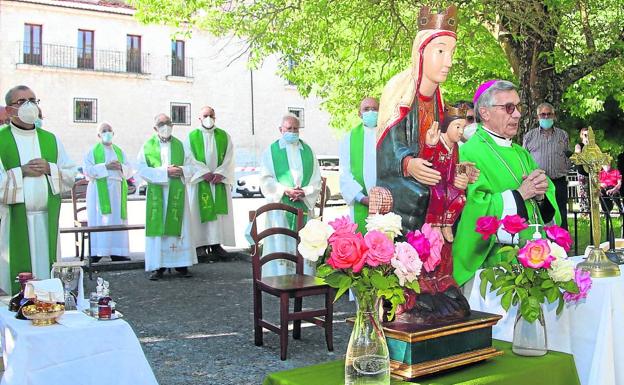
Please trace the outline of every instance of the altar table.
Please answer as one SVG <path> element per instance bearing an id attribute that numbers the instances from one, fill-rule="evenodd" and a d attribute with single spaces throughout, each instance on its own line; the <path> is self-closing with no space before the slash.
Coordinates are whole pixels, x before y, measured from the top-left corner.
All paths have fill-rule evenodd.
<path id="1" fill-rule="evenodd" d="M 58 325 L 33 327 L 30 321 L 14 319 L 15 314 L 3 306 L 0 310 L 0 333 L 5 371 L 2 376 L 1 385 L 65 385 L 69 384 L 92 385 L 154 385 L 158 384 L 131 327 L 123 319 L 107 321 L 99 321 L 84 315 L 88 319 L 82 320 L 81 314 L 76 314 L 80 322 L 71 326 Z"/>
<path id="2" fill-rule="evenodd" d="M 573 355 L 580 380 L 582 385 L 624 385 L 624 267 L 620 266 L 622 274 L 618 277 L 593 279 L 592 287 L 586 299 L 575 305 L 567 305 L 560 316 L 556 315 L 557 302 L 545 306 L 545 314 L 548 348 Z M 485 299 L 481 297 L 479 291 L 480 280 L 478 272 L 468 296 L 471 309 L 503 315 L 502 319 L 493 328 L 493 337 L 505 341 L 513 341 L 513 326 L 518 308 L 513 306 L 507 314 L 500 305 L 500 297 L 489 291 Z M 575 262 L 583 261 L 581 257 L 574 257 Z"/>
<path id="3" fill-rule="evenodd" d="M 497 348 L 504 351 L 503 355 L 484 361 L 434 375 L 418 378 L 412 383 L 392 379 L 392 385 L 406 384 L 435 385 L 528 385 L 578 385 L 579 381 L 572 356 L 564 353 L 550 351 L 544 357 L 527 357 L 517 356 L 511 352 L 511 343 L 494 340 L 493 345 Z M 312 366 L 294 369 L 270 374 L 265 378 L 263 385 L 344 385 L 344 360 L 339 360 Z"/>

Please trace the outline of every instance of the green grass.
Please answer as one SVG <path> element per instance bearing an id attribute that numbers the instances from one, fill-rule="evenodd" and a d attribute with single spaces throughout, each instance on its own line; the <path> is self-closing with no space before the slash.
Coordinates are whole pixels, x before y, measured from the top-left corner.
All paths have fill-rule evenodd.
<path id="1" fill-rule="evenodd" d="M 578 254 L 583 254 L 586 248 L 590 243 L 590 232 L 589 219 L 583 218 L 582 219 L 579 214 L 578 221 Z M 621 234 L 622 223 L 619 218 L 612 217 L 612 222 L 614 226 L 615 237 L 618 238 Z M 601 217 L 601 242 L 605 242 L 607 238 L 606 229 L 606 221 L 604 217 Z M 574 224 L 573 217 L 568 218 L 568 228 L 573 241 L 574 241 Z M 576 255 L 573 244 L 571 253 Z"/>

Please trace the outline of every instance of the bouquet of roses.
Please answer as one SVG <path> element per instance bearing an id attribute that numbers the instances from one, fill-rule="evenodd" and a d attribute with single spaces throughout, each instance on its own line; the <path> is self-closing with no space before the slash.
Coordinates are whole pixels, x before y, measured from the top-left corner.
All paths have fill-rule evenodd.
<path id="1" fill-rule="evenodd" d="M 481 281 L 480 290 L 481 296 L 485 298 L 488 284 L 491 284 L 490 290 L 501 296 L 501 305 L 507 311 L 511 305 L 520 304 L 520 313 L 526 321 L 533 322 L 538 318 L 542 304 L 546 299 L 550 304 L 558 300 L 557 315 L 562 312 L 565 302 L 576 302 L 586 297 L 591 285 L 590 273 L 575 268 L 574 262 L 568 259 L 567 253 L 572 243 L 569 233 L 560 226 L 545 226 L 544 230 L 548 239 L 537 238 L 529 241 L 522 247 L 508 245 L 500 247 L 497 253 L 501 262 L 496 266 L 483 269 L 480 275 Z M 512 242 L 517 233 L 529 227 L 526 221 L 518 215 L 511 215 L 499 220 L 491 215 L 479 218 L 476 225 L 476 231 L 483 235 L 484 241 L 495 235 L 499 245 L 498 233 L 501 229 L 511 235 Z"/>
<path id="2" fill-rule="evenodd" d="M 298 249 L 304 258 L 318 263 L 317 276 L 324 279 L 326 283 L 337 290 L 336 299 L 340 298 L 348 289 L 354 289 L 359 299 L 370 300 L 375 297 L 383 297 L 392 305 L 387 319 L 393 319 L 398 306 L 405 303 L 405 288 L 410 289 L 417 293 L 421 290 L 417 281 L 422 269 L 434 269 L 440 260 L 441 239 L 436 241 L 436 236 L 440 237 L 438 232 L 432 231 L 429 225 L 424 225 L 422 231 L 409 232 L 404 239 L 401 234 L 401 216 L 392 213 L 382 215 L 378 214 L 367 217 L 367 232 L 365 236 L 357 232 L 357 225 L 348 217 L 341 217 L 327 224 L 317 219 L 310 220 L 300 232 L 300 242 Z"/>

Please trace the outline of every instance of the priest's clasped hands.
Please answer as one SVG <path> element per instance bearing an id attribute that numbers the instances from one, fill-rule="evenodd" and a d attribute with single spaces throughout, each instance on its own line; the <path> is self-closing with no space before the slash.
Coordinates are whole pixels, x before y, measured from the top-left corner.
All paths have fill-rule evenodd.
<path id="1" fill-rule="evenodd" d="M 173 178 L 180 178 L 184 176 L 183 170 L 181 167 L 177 166 L 168 166 L 167 169 L 168 177 Z"/>
<path id="2" fill-rule="evenodd" d="M 517 190 L 520 194 L 524 200 L 535 198 L 539 201 L 544 200 L 544 195 L 548 188 L 548 180 L 546 176 L 545 171 L 540 169 L 536 169 L 527 176 L 523 176 L 523 180 L 520 186 Z"/>
<path id="3" fill-rule="evenodd" d="M 50 166 L 47 160 L 40 158 L 30 160 L 27 164 L 21 166 L 21 170 L 24 177 L 38 177 L 44 175 L 50 175 Z"/>
<path id="4" fill-rule="evenodd" d="M 220 174 L 216 173 L 209 172 L 203 175 L 204 182 L 205 181 L 214 184 L 222 183 L 223 179 L 224 181 L 224 176 Z"/>
<path id="5" fill-rule="evenodd" d="M 298 201 L 302 200 L 305 195 L 305 192 L 299 187 L 295 187 L 297 188 L 289 189 L 285 190 L 284 193 L 287 197 L 288 196 L 291 201 Z"/>
<path id="6" fill-rule="evenodd" d="M 122 166 L 120 162 L 116 160 L 115 160 L 106 164 L 106 169 L 109 170 L 115 170 L 120 171 L 122 170 Z"/>

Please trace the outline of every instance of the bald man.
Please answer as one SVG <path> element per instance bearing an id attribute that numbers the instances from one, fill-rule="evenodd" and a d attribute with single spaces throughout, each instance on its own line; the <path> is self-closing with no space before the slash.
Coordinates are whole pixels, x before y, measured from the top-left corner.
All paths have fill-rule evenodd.
<path id="1" fill-rule="evenodd" d="M 231 189 L 235 179 L 235 164 L 234 149 L 230 135 L 225 131 L 215 125 L 216 117 L 214 109 L 209 106 L 204 106 L 200 111 L 198 119 L 201 126 L 190 132 L 185 143 L 186 150 L 193 158 L 197 168 L 188 185 L 191 214 L 193 237 L 198 256 L 209 254 L 215 258 L 223 260 L 227 258 L 228 254 L 221 245 L 235 246 L 233 215 Z"/>
<path id="2" fill-rule="evenodd" d="M 306 216 L 305 220 L 311 216 L 320 191 L 321 183 L 320 171 L 317 159 L 309 145 L 299 139 L 299 121 L 295 116 L 289 115 L 283 117 L 279 130 L 281 138 L 269 146 L 262 156 L 262 163 L 260 184 L 267 203 L 281 203 L 302 209 Z M 263 248 L 263 255 L 278 252 L 296 253 L 296 244 L 294 238 L 281 235 L 277 235 L 266 238 Z M 289 261 L 281 260 L 267 262 L 263 267 L 263 276 L 273 276 L 291 274 L 295 274 L 295 264 Z M 296 224 L 294 215 L 272 210 L 267 216 L 267 227 L 289 227 L 293 230 Z M 304 273 L 314 275 L 316 263 L 305 260 L 304 265 Z"/>
<path id="3" fill-rule="evenodd" d="M 85 156 L 83 162 L 83 171 L 88 182 L 86 199 L 87 200 L 88 226 L 127 225 L 127 196 L 128 190 L 127 179 L 131 177 L 133 172 L 126 154 L 117 145 L 113 144 L 114 130 L 110 123 L 102 122 L 97 129 L 97 136 L 99 141 Z M 127 231 L 118 231 L 116 232 L 97 232 L 91 234 L 90 239 L 92 262 L 98 262 L 103 256 L 110 257 L 112 261 L 129 261 L 129 243 Z"/>
<path id="4" fill-rule="evenodd" d="M 350 207 L 351 218 L 358 224 L 358 232 L 366 233 L 365 220 L 368 216 L 368 207 L 369 203 L 368 192 L 376 183 L 376 133 L 379 102 L 376 98 L 367 97 L 361 101 L 358 114 L 361 119 L 361 123 L 346 134 L 340 146 L 339 154 L 340 160 L 340 190 L 343 198 Z"/>
<path id="5" fill-rule="evenodd" d="M 183 277 L 188 278 L 192 276 L 188 267 L 198 262 L 191 231 L 190 211 L 186 194 L 186 186 L 195 172 L 194 163 L 189 153 L 185 151 L 183 143 L 172 135 L 173 128 L 171 118 L 163 113 L 155 116 L 153 129 L 156 133 L 143 145 L 137 158 L 138 168 L 137 174 L 148 183 L 146 196 L 145 269 L 152 272 L 149 279 L 155 281 L 162 279 L 166 268 L 174 268 Z"/>

